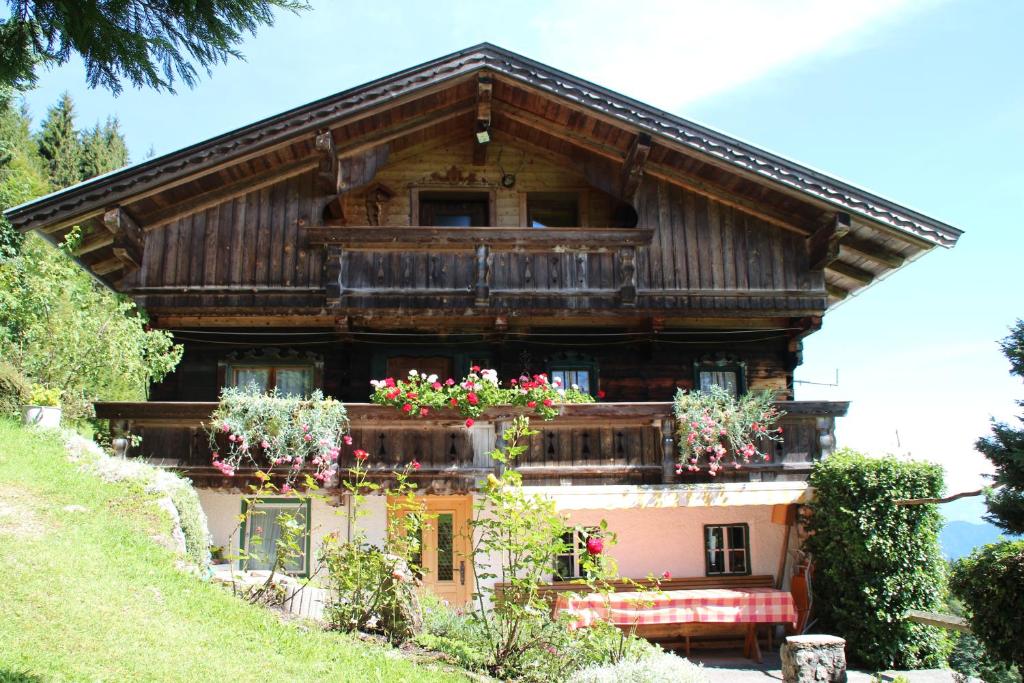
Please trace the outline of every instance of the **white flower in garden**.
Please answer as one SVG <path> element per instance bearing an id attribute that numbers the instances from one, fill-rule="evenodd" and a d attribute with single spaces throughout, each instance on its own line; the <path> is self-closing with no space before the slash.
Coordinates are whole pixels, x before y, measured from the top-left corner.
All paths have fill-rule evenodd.
<path id="1" fill-rule="evenodd" d="M 409 373 L 408 374 L 409 377 L 418 377 L 419 373 L 416 369 L 410 369 Z"/>
<path id="2" fill-rule="evenodd" d="M 497 386 L 499 382 L 496 370 L 492 369 L 486 369 L 482 371 L 482 378 L 486 381 L 488 381 Z"/>
<path id="3" fill-rule="evenodd" d="M 579 390 L 579 386 L 576 384 L 572 384 L 571 387 L 572 390 L 577 391 Z"/>
<path id="4" fill-rule="evenodd" d="M 438 375 L 434 374 L 432 374 L 428 376 L 426 381 L 431 384 L 432 384 L 438 381 Z"/>
<path id="5" fill-rule="evenodd" d="M 370 384 L 376 389 L 380 389 L 384 384 L 385 383 L 381 380 L 370 380 Z"/>
<path id="6" fill-rule="evenodd" d="M 562 381 L 560 377 L 556 377 L 553 379 L 553 383 L 555 387 L 561 386 Z"/>

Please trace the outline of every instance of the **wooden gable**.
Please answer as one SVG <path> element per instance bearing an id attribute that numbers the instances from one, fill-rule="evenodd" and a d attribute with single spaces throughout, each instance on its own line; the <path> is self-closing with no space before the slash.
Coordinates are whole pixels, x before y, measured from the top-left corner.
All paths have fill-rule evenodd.
<path id="1" fill-rule="evenodd" d="M 413 314 L 492 318 L 514 313 L 532 316 L 562 314 L 679 319 L 700 315 L 812 317 L 933 247 L 954 245 L 959 230 L 804 168 L 498 48 L 484 44 L 325 99 L 169 155 L 79 185 L 6 212 L 13 224 L 59 242 L 75 224 L 86 233 L 76 255 L 82 265 L 110 286 L 129 293 L 159 316 L 295 316 L 310 323 Z M 419 228 L 418 193 L 433 190 L 485 190 L 491 198 L 491 232 L 401 232 L 399 228 Z M 524 196 L 541 191 L 577 192 L 581 198 L 578 230 L 525 231 Z M 622 204 L 635 211 L 635 234 L 613 230 Z"/>

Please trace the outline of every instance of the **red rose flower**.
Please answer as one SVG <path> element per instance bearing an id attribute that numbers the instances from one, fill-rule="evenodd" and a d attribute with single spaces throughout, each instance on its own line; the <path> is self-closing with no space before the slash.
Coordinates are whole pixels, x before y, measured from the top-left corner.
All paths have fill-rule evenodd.
<path id="1" fill-rule="evenodd" d="M 603 539 L 599 537 L 591 537 L 587 539 L 586 545 L 586 549 L 589 554 L 593 556 L 600 555 L 603 551 Z"/>

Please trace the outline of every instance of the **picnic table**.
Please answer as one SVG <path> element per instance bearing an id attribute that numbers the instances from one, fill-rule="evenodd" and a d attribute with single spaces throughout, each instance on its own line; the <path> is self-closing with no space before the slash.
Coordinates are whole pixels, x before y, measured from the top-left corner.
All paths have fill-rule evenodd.
<path id="1" fill-rule="evenodd" d="M 685 638 L 686 654 L 690 652 L 690 636 L 707 634 L 716 631 L 714 625 L 725 625 L 745 632 L 744 655 L 760 661 L 760 650 L 755 631 L 759 624 L 786 624 L 796 627 L 797 611 L 791 592 L 769 588 L 710 588 L 703 589 L 672 590 L 660 592 L 622 592 L 605 595 L 595 593 L 579 596 L 559 595 L 554 608 L 555 615 L 564 614 L 569 616 L 570 628 L 583 628 L 603 620 L 623 629 L 635 629 L 638 635 L 654 639 Z"/>

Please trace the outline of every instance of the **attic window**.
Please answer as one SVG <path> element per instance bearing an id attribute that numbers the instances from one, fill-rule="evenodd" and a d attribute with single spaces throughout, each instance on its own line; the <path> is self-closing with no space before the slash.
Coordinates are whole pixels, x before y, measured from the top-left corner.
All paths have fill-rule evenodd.
<path id="1" fill-rule="evenodd" d="M 420 224 L 424 226 L 449 227 L 485 227 L 489 225 L 490 210 L 488 193 L 474 192 L 419 192 L 419 214 Z"/>
<path id="2" fill-rule="evenodd" d="M 553 227 L 574 227 L 579 226 L 579 195 L 574 193 L 532 192 L 527 194 L 527 225 L 534 228 Z"/>

